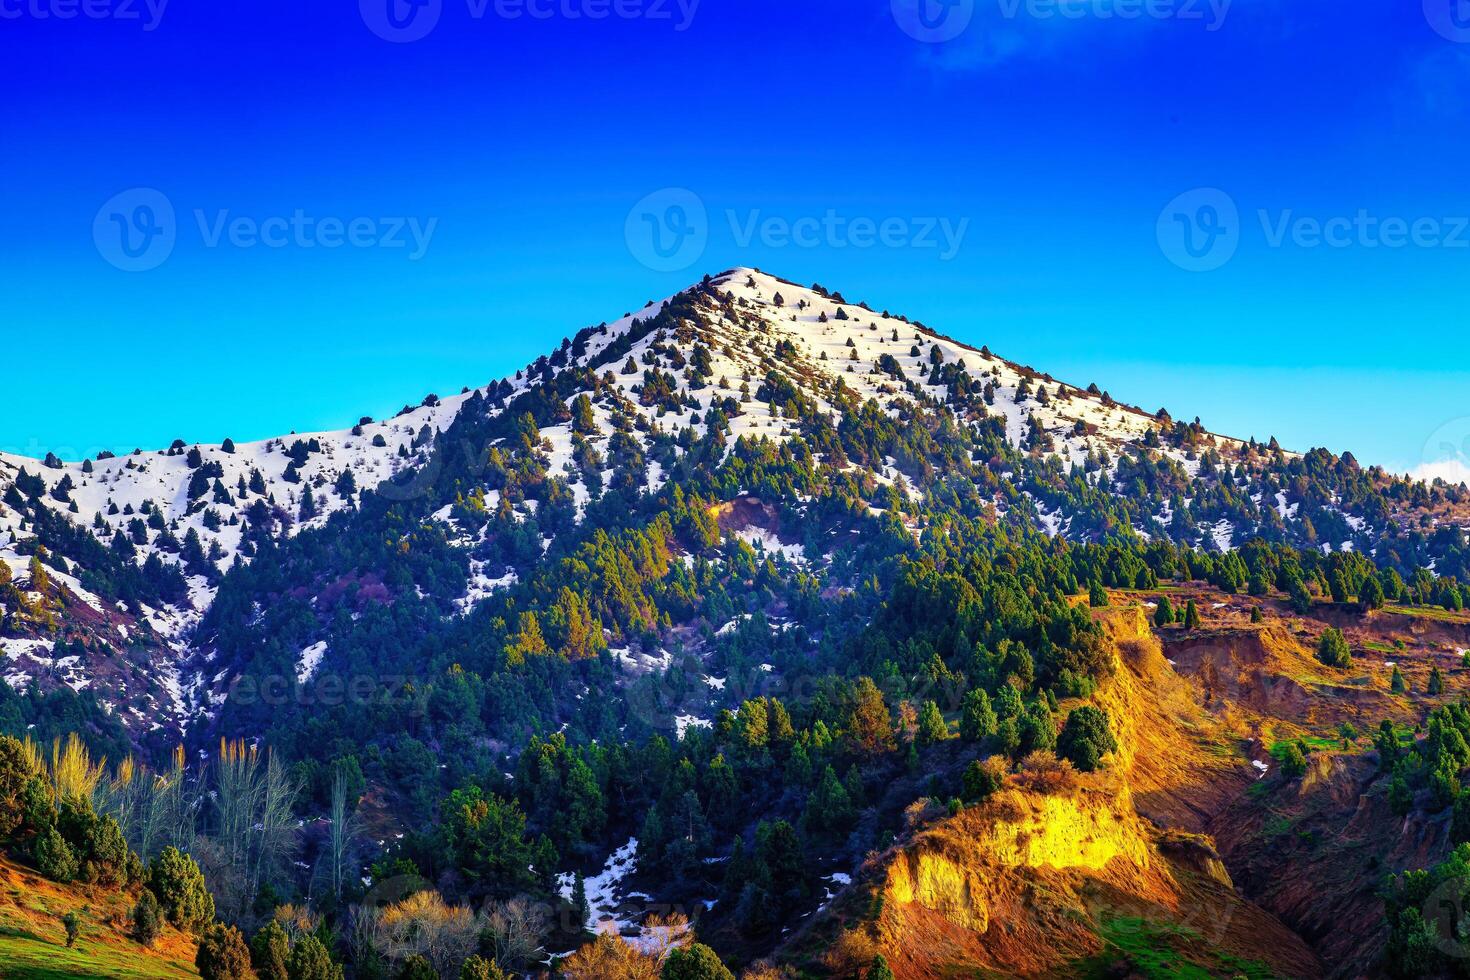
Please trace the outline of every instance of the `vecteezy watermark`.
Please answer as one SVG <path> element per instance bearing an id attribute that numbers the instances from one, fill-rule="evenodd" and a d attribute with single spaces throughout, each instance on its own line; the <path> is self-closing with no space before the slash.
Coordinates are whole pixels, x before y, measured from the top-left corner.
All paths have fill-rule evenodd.
<path id="1" fill-rule="evenodd" d="M 0 0 L 0 20 L 72 20 L 80 18 L 90 20 L 110 20 L 139 23 L 144 31 L 151 32 L 159 26 L 170 0 Z"/>
<path id="2" fill-rule="evenodd" d="M 406 250 L 409 261 L 419 261 L 427 252 L 438 223 L 438 218 L 317 216 L 298 208 L 289 214 L 260 217 L 232 215 L 230 209 L 195 209 L 191 211 L 200 242 L 205 248 L 332 249 L 342 248 Z M 171 256 L 181 232 L 173 204 L 165 194 L 153 188 L 135 188 L 117 194 L 100 208 L 93 221 L 93 240 L 101 257 L 122 271 L 139 272 L 157 268 Z"/>
<path id="3" fill-rule="evenodd" d="M 1279 210 L 1259 209 L 1255 212 L 1263 243 L 1267 248 L 1328 249 L 1470 249 L 1470 216 L 1381 216 L 1361 207 L 1351 214 L 1326 216 L 1302 215 L 1290 208 Z M 1171 262 L 1188 271 L 1212 271 L 1232 260 L 1246 230 L 1234 198 L 1217 188 L 1201 188 L 1183 193 L 1165 205 L 1156 222 L 1156 236 L 1160 249 Z"/>
<path id="4" fill-rule="evenodd" d="M 1441 478 L 1452 484 L 1470 481 L 1470 418 L 1463 417 L 1444 422 L 1427 439 L 1422 451 L 1420 464 L 1411 475 L 1430 480 Z"/>
<path id="5" fill-rule="evenodd" d="M 707 210 L 701 198 L 692 191 L 682 188 L 667 188 L 648 195 L 633 206 L 625 220 L 625 240 L 631 254 L 646 267 L 656 272 L 677 272 L 692 266 L 704 253 L 709 242 L 710 226 Z"/>
<path id="6" fill-rule="evenodd" d="M 1170 201 L 1159 215 L 1156 227 L 1156 237 L 1162 251 L 1174 264 L 1188 271 L 1210 271 L 1221 267 L 1234 256 L 1240 241 L 1240 220 L 1235 202 L 1228 194 L 1216 188 L 1201 188 L 1184 193 Z"/>
<path id="7" fill-rule="evenodd" d="M 174 208 L 166 195 L 152 188 L 136 188 L 120 192 L 101 206 L 94 219 L 93 239 L 99 253 L 107 262 L 124 271 L 133 272 L 147 271 L 156 268 L 169 258 L 176 244 L 177 232 Z"/>
<path id="8" fill-rule="evenodd" d="M 1002 17 L 1013 21 L 1023 17 L 1036 20 L 1093 20 L 1102 21 L 1167 20 L 1202 23 L 1209 32 L 1218 31 L 1223 25 L 1234 0 L 996 0 Z"/>
<path id="9" fill-rule="evenodd" d="M 761 209 L 742 211 L 727 208 L 722 217 L 735 248 L 747 249 L 755 245 L 768 249 L 933 249 L 941 261 L 949 261 L 959 253 L 969 229 L 970 218 L 848 215 L 830 207 L 820 214 L 791 217 L 765 214 Z M 709 244 L 713 224 L 703 201 L 694 192 L 681 188 L 668 188 L 646 196 L 631 209 L 625 221 L 625 239 L 631 255 L 653 271 L 672 272 L 686 270 L 701 258 Z"/>
<path id="10" fill-rule="evenodd" d="M 1207 31 L 1214 32 L 1223 26 L 1233 0 L 985 0 L 982 7 L 980 0 L 891 0 L 892 15 L 900 28 L 916 40 L 933 45 L 954 40 L 971 28 L 974 22 L 1013 21 L 1092 20 L 1102 22 L 1110 21 L 1165 20 L 1202 23 Z"/>
<path id="11" fill-rule="evenodd" d="M 701 0 L 463 0 L 467 19 L 477 22 L 490 18 L 507 21 L 566 21 L 641 20 L 669 23 L 675 31 L 684 32 L 692 25 Z M 421 40 L 435 30 L 445 14 L 445 0 L 359 0 L 359 11 L 364 23 L 372 33 L 389 42 L 406 43 Z"/>
<path id="12" fill-rule="evenodd" d="M 938 44 L 953 40 L 968 30 L 975 13 L 975 0 L 891 0 L 891 10 L 895 21 L 902 30 L 911 37 L 923 43 Z"/>
<path id="13" fill-rule="evenodd" d="M 1446 39 L 1456 43 L 1470 43 L 1470 0 L 1422 0 L 1425 18 L 1432 29 Z"/>

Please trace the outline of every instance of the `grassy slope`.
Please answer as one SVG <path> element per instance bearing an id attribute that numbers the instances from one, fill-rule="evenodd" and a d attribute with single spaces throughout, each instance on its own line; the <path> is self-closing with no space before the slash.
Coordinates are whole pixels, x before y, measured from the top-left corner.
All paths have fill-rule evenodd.
<path id="1" fill-rule="evenodd" d="M 144 949 L 126 933 L 132 896 L 111 890 L 57 885 L 7 860 L 0 860 L 0 976 L 10 980 L 51 980 L 57 978 L 99 977 L 171 980 L 175 978 L 199 977 L 193 966 L 194 944 L 186 937 L 168 928 L 152 949 Z M 68 911 L 76 911 L 82 918 L 81 934 L 74 948 L 67 949 L 61 918 Z"/>

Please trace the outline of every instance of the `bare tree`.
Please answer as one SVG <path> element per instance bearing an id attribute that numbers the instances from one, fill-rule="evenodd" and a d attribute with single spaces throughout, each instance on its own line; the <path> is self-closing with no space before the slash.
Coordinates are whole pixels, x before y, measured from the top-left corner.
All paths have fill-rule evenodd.
<path id="1" fill-rule="evenodd" d="M 318 871 L 325 876 L 329 888 L 334 897 L 340 901 L 343 891 L 354 873 L 356 853 L 361 833 L 361 819 L 355 808 L 355 801 L 349 803 L 346 776 L 339 767 L 334 773 L 331 791 L 330 826 L 326 847 L 318 865 Z"/>

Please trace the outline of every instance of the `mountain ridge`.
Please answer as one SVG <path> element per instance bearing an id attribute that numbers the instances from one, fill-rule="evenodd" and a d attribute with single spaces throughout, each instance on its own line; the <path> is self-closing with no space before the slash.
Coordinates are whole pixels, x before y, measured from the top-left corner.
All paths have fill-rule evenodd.
<path id="1" fill-rule="evenodd" d="M 150 631 L 175 662 L 160 664 L 150 703 L 125 713 L 131 727 L 162 704 L 182 725 L 210 709 L 220 677 L 178 676 L 184 660 L 202 658 L 191 637 L 227 570 L 270 540 L 326 526 L 333 515 L 354 509 L 366 490 L 388 497 L 417 495 L 435 473 L 436 445 L 472 407 L 491 414 L 538 390 L 561 371 L 584 371 L 590 383 L 562 398 L 538 428 L 549 476 L 565 478 L 575 520 L 613 466 L 580 458 L 623 451 L 643 456 L 664 435 L 675 440 L 673 454 L 649 461 L 642 490 L 657 493 L 683 448 L 709 435 L 712 412 L 720 412 L 725 459 L 741 439 L 784 441 L 805 431 L 794 416 L 809 411 L 832 419 L 822 434 L 828 462 L 856 467 L 905 492 L 916 476 L 908 461 L 870 455 L 855 461 L 832 449 L 833 432 L 871 408 L 894 423 L 931 414 L 969 428 L 998 425 L 1015 462 L 991 456 L 989 498 L 999 519 L 1016 509 L 1049 534 L 1096 541 L 1122 520 L 1144 537 L 1165 536 L 1226 552 L 1254 533 L 1315 541 L 1321 523 L 1325 548 L 1376 550 L 1373 535 L 1388 535 L 1390 508 L 1354 509 L 1336 489 L 1304 501 L 1285 475 L 1310 458 L 1175 422 L 1168 414 L 1119 404 L 1095 386 L 1080 388 L 822 288 L 806 287 L 749 268 L 735 268 L 613 321 L 585 329 L 512 377 L 442 399 L 432 395 L 388 420 L 363 419 L 351 428 L 232 444 L 186 446 L 70 464 L 0 455 L 0 480 L 12 507 L 0 517 L 0 554 L 18 580 L 29 565 L 16 503 L 36 503 L 83 527 L 158 583 L 158 600 L 119 610 L 92 594 L 70 568 L 55 575 L 96 619 L 127 621 L 98 628 L 114 646 L 128 646 L 131 630 Z M 507 582 L 507 571 L 472 567 L 471 586 L 460 600 L 463 612 Z M 14 679 L 55 671 L 55 659 L 8 647 Z M 582 439 L 575 430 L 584 423 L 598 431 L 625 427 L 634 445 L 623 447 L 619 437 Z M 1105 498 L 1126 499 L 1130 476 L 1145 498 L 1118 514 Z M 1155 459 L 1141 470 L 1122 462 L 1138 452 Z M 587 400 L 589 419 L 569 418 L 580 397 Z M 1370 470 L 1365 482 L 1396 486 L 1380 471 Z M 1239 476 L 1209 484 L 1217 468 L 1228 474 L 1233 463 Z M 527 515 L 541 503 L 533 497 L 513 504 Z M 1183 508 L 1190 526 L 1181 534 L 1174 516 Z M 1356 463 L 1328 458 L 1328 467 L 1355 469 Z M 483 456 L 490 447 L 469 445 L 460 451 Z M 498 507 L 498 491 L 490 490 L 483 505 Z M 432 516 L 445 522 L 450 507 L 439 507 Z M 663 316 L 678 301 L 679 317 Z"/>

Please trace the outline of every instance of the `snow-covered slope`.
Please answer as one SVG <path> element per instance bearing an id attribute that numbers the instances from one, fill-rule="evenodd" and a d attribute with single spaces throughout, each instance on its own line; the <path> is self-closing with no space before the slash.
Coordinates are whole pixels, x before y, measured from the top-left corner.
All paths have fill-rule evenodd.
<path id="1" fill-rule="evenodd" d="M 595 450 L 610 475 L 617 439 L 631 439 L 648 452 L 657 433 L 703 435 L 715 404 L 729 417 L 727 451 L 740 437 L 783 439 L 795 431 L 796 422 L 783 416 L 784 399 L 753 397 L 773 370 L 823 413 L 840 414 L 842 404 L 874 402 L 892 418 L 920 399 L 941 410 L 950 402 L 946 386 L 927 384 L 935 364 L 963 363 L 967 374 L 986 389 L 983 415 L 1001 418 L 1012 446 L 1079 466 L 1158 434 L 1161 418 L 1030 370 L 888 314 L 749 269 L 735 269 L 718 277 L 699 293 L 693 316 L 645 329 L 673 298 L 619 318 L 563 344 L 550 366 L 594 367 L 601 382 L 589 395 L 595 427 L 576 437 L 572 420 L 540 428 L 548 474 L 566 478 L 579 513 L 589 498 L 586 458 L 574 460 L 579 439 Z M 90 530 L 105 547 L 120 535 L 133 545 L 121 551 L 141 567 L 152 558 L 185 571 L 189 596 L 156 608 L 108 602 L 86 592 L 75 564 L 52 577 L 65 594 L 57 606 L 91 622 L 87 635 L 110 649 L 147 649 L 107 686 L 89 675 L 85 662 L 58 666 L 37 641 L 68 630 L 68 615 L 57 629 L 12 629 L 4 667 L 12 687 L 44 682 L 91 689 L 136 727 L 158 727 L 163 717 L 181 724 L 208 705 L 220 682 L 206 656 L 190 649 L 191 629 L 211 602 L 218 573 L 251 557 L 246 525 L 282 536 L 320 525 L 333 513 L 353 505 L 358 494 L 428 460 L 431 447 L 476 393 L 429 399 L 393 418 L 329 432 L 303 433 L 236 445 L 185 445 L 87 461 L 34 460 L 0 454 L 0 493 L 16 483 L 51 512 Z M 35 543 L 24 519 L 0 505 L 0 555 L 20 583 Z M 522 372 L 479 389 L 478 409 L 494 412 L 547 371 L 546 358 Z M 471 560 L 474 581 L 457 605 L 462 611 L 515 580 L 515 574 Z M 650 453 L 645 485 L 654 490 L 667 481 L 668 441 L 661 461 Z M 1067 518 L 1037 504 L 1038 521 L 1051 533 L 1066 533 Z M 892 459 L 869 462 L 879 482 L 900 478 Z M 1187 470 L 1198 465 L 1191 452 L 1158 446 Z M 1210 447 L 1227 454 L 1243 448 L 1236 440 L 1209 436 Z M 1228 547 L 1229 528 L 1217 528 L 1214 536 Z M 524 500 L 515 509 L 530 514 L 538 501 Z M 448 507 L 434 517 L 452 524 Z"/>

